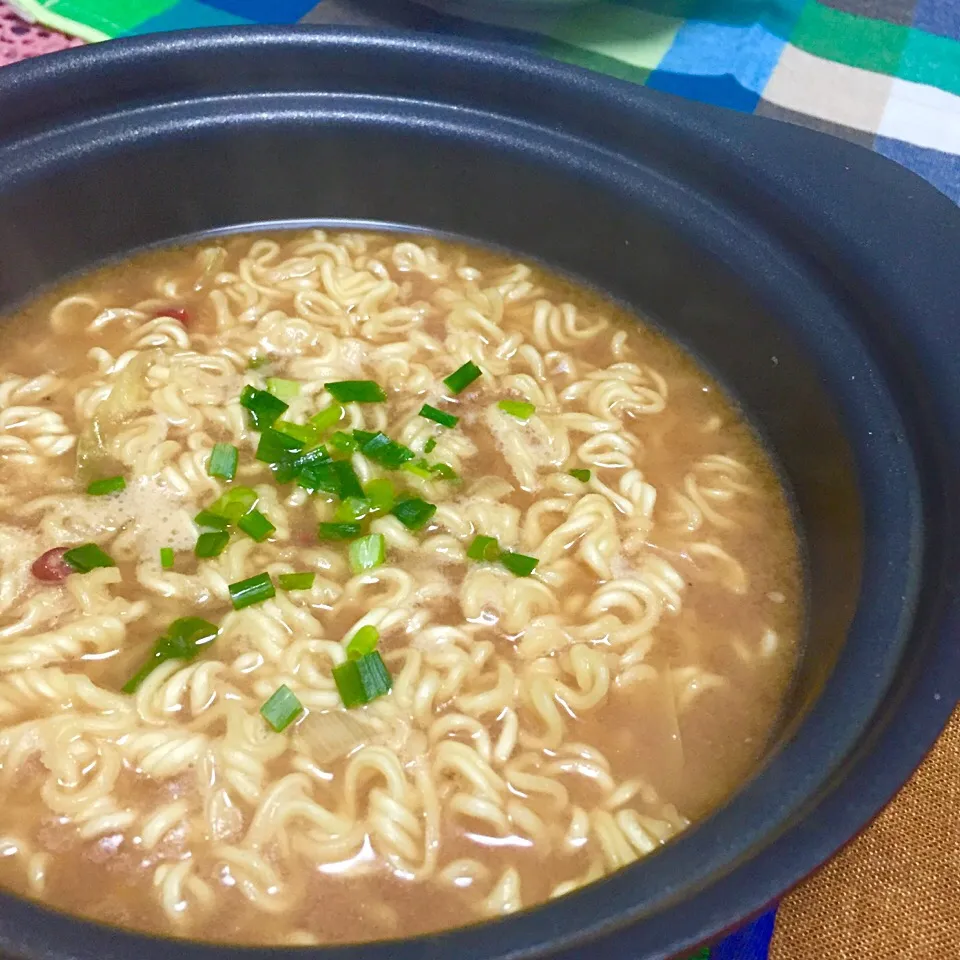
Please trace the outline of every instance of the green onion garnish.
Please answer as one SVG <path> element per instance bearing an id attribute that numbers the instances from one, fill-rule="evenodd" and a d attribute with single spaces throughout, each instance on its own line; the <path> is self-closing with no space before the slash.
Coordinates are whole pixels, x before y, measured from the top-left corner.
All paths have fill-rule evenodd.
<path id="1" fill-rule="evenodd" d="M 328 461 L 308 464 L 300 470 L 296 483 L 311 493 L 323 492 L 341 497 L 342 477 L 346 475 L 340 464 L 346 463 L 352 474 L 352 467 L 345 461 Z M 358 495 L 355 490 L 353 495 L 362 496 L 362 490 L 357 479 Z"/>
<path id="2" fill-rule="evenodd" d="M 160 549 L 160 559 L 161 567 L 168 570 L 174 568 L 175 557 L 174 550 L 169 547 L 164 547 Z"/>
<path id="3" fill-rule="evenodd" d="M 588 482 L 591 477 L 591 471 L 588 469 L 570 469 L 569 474 L 576 479 L 584 483 Z"/>
<path id="4" fill-rule="evenodd" d="M 267 391 L 282 401 L 288 402 L 296 397 L 300 394 L 301 386 L 301 382 L 280 378 L 271 377 L 266 380 Z"/>
<path id="5" fill-rule="evenodd" d="M 370 514 L 380 514 L 388 512 L 394 505 L 396 497 L 395 485 L 388 479 L 375 479 L 368 482 L 364 489 L 365 498 L 371 505 Z"/>
<path id="6" fill-rule="evenodd" d="M 245 514 L 257 504 L 259 496 L 255 490 L 249 487 L 239 486 L 226 491 L 201 514 L 209 514 L 226 519 L 229 523 L 235 523 Z"/>
<path id="7" fill-rule="evenodd" d="M 389 469 L 397 469 L 415 456 L 413 451 L 407 447 L 392 440 L 380 431 L 370 437 L 360 447 L 361 452 L 370 459 Z"/>
<path id="8" fill-rule="evenodd" d="M 410 473 L 423 479 L 432 479 L 434 475 L 430 465 L 426 460 L 421 458 L 417 460 L 411 461 L 403 464 L 401 468 Z"/>
<path id="9" fill-rule="evenodd" d="M 198 526 L 211 528 L 221 530 L 227 529 L 230 521 L 225 517 L 217 515 L 206 509 L 201 511 L 195 516 L 194 521 Z"/>
<path id="10" fill-rule="evenodd" d="M 343 381 L 325 383 L 326 388 L 333 398 L 340 403 L 353 402 L 363 403 L 384 402 L 387 398 L 383 389 L 372 380 L 347 380 Z"/>
<path id="11" fill-rule="evenodd" d="M 197 617 L 186 617 L 174 621 L 156 642 L 150 659 L 122 688 L 123 692 L 133 694 L 150 673 L 167 660 L 194 660 L 199 654 L 203 646 L 214 640 L 219 631 L 216 625 Z"/>
<path id="12" fill-rule="evenodd" d="M 412 530 L 419 530 L 433 517 L 437 509 L 436 505 L 430 503 L 420 498 L 408 498 L 397 502 L 390 512 L 398 518 L 403 525 Z"/>
<path id="13" fill-rule="evenodd" d="M 500 556 L 500 549 L 496 538 L 483 535 L 477 535 L 471 544 L 467 551 L 467 556 L 471 559 L 478 561 L 496 561 Z"/>
<path id="14" fill-rule="evenodd" d="M 307 421 L 318 430 L 322 432 L 337 424 L 343 416 L 344 412 L 343 408 L 339 403 L 333 402 L 327 407 L 316 414 Z"/>
<path id="15" fill-rule="evenodd" d="M 437 445 L 437 441 L 435 437 L 430 437 L 426 442 L 424 449 L 424 453 L 429 454 L 435 449 Z"/>
<path id="16" fill-rule="evenodd" d="M 237 470 L 239 453 L 237 446 L 227 443 L 216 443 L 213 449 L 208 462 L 207 469 L 210 476 L 221 478 L 229 481 L 234 479 Z"/>
<path id="17" fill-rule="evenodd" d="M 378 435 L 376 433 L 359 429 L 354 429 L 352 432 L 352 436 L 359 446 L 361 446 Z"/>
<path id="18" fill-rule="evenodd" d="M 286 591 L 292 591 L 307 590 L 313 587 L 316 574 L 313 572 L 298 572 L 279 575 L 278 580 L 280 588 Z"/>
<path id="19" fill-rule="evenodd" d="M 310 441 L 304 441 L 278 430 L 267 427 L 261 432 L 255 456 L 258 461 L 273 465 L 282 463 L 298 455 Z"/>
<path id="20" fill-rule="evenodd" d="M 348 660 L 333 668 L 333 676 L 342 701 L 347 709 L 368 703 L 389 691 L 392 686 L 392 680 L 388 671 L 379 654 L 375 651 L 364 655 L 355 660 Z"/>
<path id="21" fill-rule="evenodd" d="M 260 603 L 275 596 L 275 589 L 269 574 L 263 573 L 229 585 L 228 589 L 234 609 L 239 610 L 251 605 Z"/>
<path id="22" fill-rule="evenodd" d="M 254 508 L 242 517 L 237 523 L 238 528 L 256 541 L 261 542 L 275 532 L 276 528 L 264 514 Z"/>
<path id="23" fill-rule="evenodd" d="M 286 685 L 281 685 L 261 707 L 259 712 L 276 732 L 281 732 L 302 713 L 304 708 L 298 699 Z"/>
<path id="24" fill-rule="evenodd" d="M 329 439 L 328 443 L 332 448 L 341 453 L 350 453 L 358 449 L 359 445 L 357 439 L 349 434 L 342 431 L 336 431 Z"/>
<path id="25" fill-rule="evenodd" d="M 196 557 L 201 558 L 210 558 L 218 556 L 225 550 L 230 538 L 230 534 L 225 531 L 209 531 L 201 534 L 196 543 L 194 551 Z"/>
<path id="26" fill-rule="evenodd" d="M 99 480 L 90 483 L 86 491 L 90 495 L 98 496 L 107 495 L 124 490 L 126 486 L 125 479 L 121 476 L 116 476 Z"/>
<path id="27" fill-rule="evenodd" d="M 538 564 L 538 559 L 533 557 L 508 551 L 503 551 L 499 557 L 499 562 L 517 577 L 525 577 L 531 574 Z"/>
<path id="28" fill-rule="evenodd" d="M 96 568 L 111 567 L 117 566 L 112 558 L 93 542 L 66 551 L 63 556 L 64 561 L 76 572 L 85 573 Z"/>
<path id="29" fill-rule="evenodd" d="M 251 421 L 256 429 L 262 430 L 268 427 L 289 408 L 287 404 L 267 391 L 257 389 L 247 385 L 241 393 L 240 402 L 249 412 Z"/>
<path id="30" fill-rule="evenodd" d="M 316 426 L 309 424 L 296 424 L 289 421 L 281 420 L 276 420 L 271 429 L 285 435 L 298 441 L 305 446 L 309 446 L 318 442 L 322 432 Z"/>
<path id="31" fill-rule="evenodd" d="M 329 462 L 331 458 L 324 447 L 319 446 L 299 454 L 292 454 L 271 464 L 274 475 L 274 480 L 279 484 L 285 484 L 297 478 L 307 466 Z"/>
<path id="32" fill-rule="evenodd" d="M 318 537 L 322 540 L 351 540 L 359 536 L 361 531 L 361 524 L 354 522 L 321 522 L 318 527 Z"/>
<path id="33" fill-rule="evenodd" d="M 349 548 L 349 560 L 351 568 L 354 574 L 359 574 L 367 570 L 373 569 L 383 564 L 385 560 L 385 537 L 381 534 L 369 534 L 353 541 Z"/>
<path id="34" fill-rule="evenodd" d="M 351 522 L 362 520 L 371 513 L 373 508 L 371 502 L 365 498 L 350 497 L 342 501 L 338 506 L 334 514 L 335 521 L 342 522 Z"/>
<path id="35" fill-rule="evenodd" d="M 374 651 L 379 641 L 379 632 L 376 627 L 367 624 L 357 630 L 348 642 L 346 652 L 349 659 L 357 659 Z"/>
<path id="36" fill-rule="evenodd" d="M 508 400 L 500 400 L 498 404 L 499 409 L 508 414 L 520 420 L 525 421 L 529 419 L 534 413 L 536 408 L 534 404 L 526 401 Z"/>
<path id="37" fill-rule="evenodd" d="M 471 361 L 467 361 L 443 381 L 454 394 L 458 394 L 471 384 L 482 375 L 481 369 Z"/>
<path id="38" fill-rule="evenodd" d="M 431 473 L 440 479 L 449 480 L 455 480 L 459 479 L 457 474 L 449 464 L 439 462 L 430 466 Z"/>
<path id="39" fill-rule="evenodd" d="M 420 416 L 437 423 L 445 427 L 450 428 L 454 427 L 458 422 L 459 418 L 452 414 L 443 411 L 428 404 L 424 404 L 419 413 Z"/>

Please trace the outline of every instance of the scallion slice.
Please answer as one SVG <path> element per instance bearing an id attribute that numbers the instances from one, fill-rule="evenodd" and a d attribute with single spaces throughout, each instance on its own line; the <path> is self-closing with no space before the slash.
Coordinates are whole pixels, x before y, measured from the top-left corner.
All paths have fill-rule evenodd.
<path id="1" fill-rule="evenodd" d="M 263 602 L 275 596 L 275 589 L 269 574 L 263 573 L 229 585 L 228 588 L 234 610 L 239 610 L 251 605 Z"/>
<path id="2" fill-rule="evenodd" d="M 322 431 L 311 424 L 297 424 L 283 420 L 276 420 L 271 429 L 296 440 L 305 446 L 310 446 L 319 442 Z"/>
<path id="3" fill-rule="evenodd" d="M 445 480 L 455 480 L 459 479 L 458 475 L 449 464 L 438 462 L 430 466 L 431 473 L 438 478 Z"/>
<path id="4" fill-rule="evenodd" d="M 378 384 L 371 380 L 348 380 L 342 381 L 325 383 L 325 387 L 336 402 L 345 403 L 350 402 L 365 403 L 384 402 L 387 398 L 385 392 Z"/>
<path id="5" fill-rule="evenodd" d="M 310 418 L 308 422 L 322 432 L 337 424 L 342 419 L 344 412 L 343 407 L 338 403 L 334 402 Z"/>
<path id="6" fill-rule="evenodd" d="M 516 576 L 521 577 L 525 577 L 531 574 L 538 564 L 538 559 L 530 556 L 508 551 L 503 551 L 499 557 L 499 562 L 507 569 Z"/>
<path id="7" fill-rule="evenodd" d="M 161 567 L 166 570 L 174 568 L 175 558 L 174 550 L 169 547 L 164 547 L 160 549 L 160 559 Z"/>
<path id="8" fill-rule="evenodd" d="M 412 530 L 420 530 L 433 516 L 437 511 L 437 506 L 418 497 L 404 499 L 396 503 L 390 512 L 399 519 L 403 525 Z"/>
<path id="9" fill-rule="evenodd" d="M 239 486 L 226 491 L 200 515 L 209 514 L 226 519 L 230 523 L 235 523 L 258 503 L 259 496 L 254 489 L 244 486 Z"/>
<path id="10" fill-rule="evenodd" d="M 280 464 L 299 455 L 310 441 L 305 441 L 291 436 L 281 431 L 268 427 L 261 432 L 255 456 L 258 461 L 273 465 Z"/>
<path id="11" fill-rule="evenodd" d="M 450 428 L 455 427 L 458 422 L 459 417 L 441 410 L 428 404 L 424 404 L 419 413 L 420 416 L 437 423 L 445 427 Z"/>
<path id="12" fill-rule="evenodd" d="M 311 589 L 314 583 L 316 575 L 314 572 L 298 572 L 294 573 L 282 574 L 278 578 L 278 583 L 281 589 L 288 591 L 294 591 L 307 590 Z"/>
<path id="13" fill-rule="evenodd" d="M 301 387 L 301 383 L 297 381 L 274 377 L 271 377 L 266 379 L 266 385 L 268 392 L 284 402 L 288 402 L 300 395 Z"/>
<path id="14" fill-rule="evenodd" d="M 378 432 L 364 441 L 360 448 L 361 452 L 370 459 L 389 469 L 396 469 L 414 458 L 414 452 L 407 447 L 392 440 L 382 432 Z"/>
<path id="15" fill-rule="evenodd" d="M 471 361 L 468 361 L 447 377 L 443 381 L 454 394 L 459 394 L 483 374 L 481 369 Z"/>
<path id="16" fill-rule="evenodd" d="M 368 624 L 359 628 L 348 641 L 346 652 L 349 659 L 357 659 L 374 651 L 379 641 L 379 632 L 376 627 Z"/>
<path id="17" fill-rule="evenodd" d="M 429 454 L 435 449 L 437 445 L 437 441 L 435 437 L 430 437 L 426 442 L 424 446 L 424 453 Z"/>
<path id="18" fill-rule="evenodd" d="M 330 462 L 330 455 L 324 447 L 318 446 L 299 454 L 291 455 L 271 464 L 275 481 L 279 484 L 285 484 L 297 478 L 305 468 L 311 465 L 316 465 Z"/>
<path id="19" fill-rule="evenodd" d="M 124 490 L 126 486 L 125 479 L 120 475 L 91 482 L 87 488 L 87 494 L 95 496 L 100 496 L 107 495 Z"/>
<path id="20" fill-rule="evenodd" d="M 318 538 L 322 540 L 334 540 L 338 541 L 347 540 L 351 540 L 359 536 L 361 532 L 361 525 L 356 522 L 321 522 L 318 526 Z"/>
<path id="21" fill-rule="evenodd" d="M 229 532 L 216 530 L 204 532 L 199 536 L 194 549 L 195 556 L 199 558 L 210 558 L 218 556 L 222 553 L 228 544 L 230 537 Z"/>
<path id="22" fill-rule="evenodd" d="M 471 544 L 467 551 L 467 555 L 470 559 L 478 561 L 496 561 L 500 556 L 500 549 L 496 538 L 483 535 L 477 535 Z"/>
<path id="23" fill-rule="evenodd" d="M 386 550 L 384 536 L 380 534 L 370 534 L 352 541 L 349 548 L 349 560 L 351 569 L 354 574 L 359 574 L 367 570 L 374 569 L 384 563 Z"/>
<path id="24" fill-rule="evenodd" d="M 535 412 L 535 405 L 531 402 L 506 399 L 498 402 L 499 409 L 511 416 L 517 419 L 524 421 L 528 420 Z"/>
<path id="25" fill-rule="evenodd" d="M 225 517 L 217 515 L 208 510 L 202 510 L 195 516 L 194 521 L 198 526 L 211 528 L 219 530 L 226 530 L 229 525 L 229 520 Z"/>
<path id="26" fill-rule="evenodd" d="M 122 688 L 123 692 L 131 694 L 135 692 L 151 672 L 167 660 L 194 660 L 199 654 L 203 646 L 213 641 L 220 630 L 216 625 L 197 617 L 187 617 L 175 620 L 155 643 L 153 651 L 147 662 Z"/>
<path id="27" fill-rule="evenodd" d="M 240 402 L 249 412 L 252 423 L 257 430 L 262 430 L 268 427 L 289 408 L 287 404 L 267 391 L 257 389 L 248 385 L 241 393 Z"/>
<path id="28" fill-rule="evenodd" d="M 64 561 L 76 572 L 85 573 L 97 568 L 113 567 L 117 565 L 113 559 L 98 546 L 92 543 L 88 543 L 68 550 L 63 554 Z"/>
<path id="29" fill-rule="evenodd" d="M 230 481 L 234 479 L 237 470 L 239 454 L 238 448 L 234 445 L 227 443 L 216 443 L 208 461 L 207 469 L 209 475 Z"/>
<path id="30" fill-rule="evenodd" d="M 286 685 L 281 685 L 261 707 L 260 712 L 269 725 L 278 733 L 283 731 L 302 713 L 304 708 L 298 699 Z"/>
<path id="31" fill-rule="evenodd" d="M 344 500 L 338 505 L 334 515 L 334 520 L 338 522 L 355 522 L 363 519 L 371 513 L 373 508 L 371 502 L 365 498 L 350 497 Z"/>
<path id="32" fill-rule="evenodd" d="M 275 532 L 276 528 L 266 516 L 258 510 L 254 509 L 243 516 L 237 523 L 238 528 L 256 541 L 261 542 Z"/>
<path id="33" fill-rule="evenodd" d="M 355 660 L 348 660 L 333 668 L 333 676 L 342 701 L 348 709 L 365 704 L 388 692 L 392 686 L 392 679 L 378 652 L 375 651 L 364 655 Z"/>
<path id="34" fill-rule="evenodd" d="M 396 491 L 393 483 L 388 479 L 373 479 L 367 483 L 364 489 L 365 498 L 371 505 L 370 514 L 380 514 L 388 512 L 393 507 L 396 497 Z"/>
<path id="35" fill-rule="evenodd" d="M 358 449 L 359 443 L 355 437 L 343 431 L 336 431 L 329 439 L 328 443 L 336 451 L 342 453 L 351 453 Z"/>
<path id="36" fill-rule="evenodd" d="M 403 464 L 402 469 L 410 473 L 423 479 L 432 479 L 434 475 L 429 463 L 422 458 L 417 460 L 413 460 Z"/>
<path id="37" fill-rule="evenodd" d="M 588 482 L 591 477 L 591 471 L 588 469 L 570 469 L 569 474 L 576 479 L 584 483 Z"/>

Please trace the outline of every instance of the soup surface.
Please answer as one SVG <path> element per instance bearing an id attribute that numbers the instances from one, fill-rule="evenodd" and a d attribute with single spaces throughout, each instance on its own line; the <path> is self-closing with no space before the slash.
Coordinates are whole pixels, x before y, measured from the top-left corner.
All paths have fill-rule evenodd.
<path id="1" fill-rule="evenodd" d="M 0 401 L 0 883 L 67 911 L 161 934 L 239 942 L 304 944 L 381 939 L 467 923 L 555 898 L 652 852 L 724 800 L 756 763 L 772 730 L 795 663 L 802 609 L 797 545 L 784 495 L 760 446 L 716 385 L 676 346 L 592 294 L 505 255 L 409 236 L 310 231 L 236 236 L 146 255 L 72 282 L 5 325 Z"/>

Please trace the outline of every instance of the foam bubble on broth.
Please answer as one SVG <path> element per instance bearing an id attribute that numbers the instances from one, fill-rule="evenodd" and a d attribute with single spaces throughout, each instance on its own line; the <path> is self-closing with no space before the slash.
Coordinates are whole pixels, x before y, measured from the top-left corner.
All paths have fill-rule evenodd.
<path id="1" fill-rule="evenodd" d="M 401 937 L 511 912 L 568 892 L 648 855 L 722 802 L 754 769 L 776 724 L 797 654 L 802 595 L 797 545 L 783 491 L 762 448 L 715 384 L 677 346 L 586 290 L 501 254 L 406 235 L 313 231 L 243 235 L 144 255 L 74 281 L 11 318 L 0 388 L 0 884 L 68 911 L 166 935 L 244 943 L 323 944 Z M 390 514 L 360 518 L 363 535 L 383 536 L 384 563 L 359 570 L 347 541 L 317 538 L 317 523 L 342 523 L 346 502 L 278 479 L 255 455 L 260 437 L 239 400 L 245 385 L 263 391 L 275 380 L 296 381 L 282 418 L 302 428 L 330 403 L 327 381 L 372 379 L 387 393 L 386 403 L 344 403 L 344 416 L 321 439 L 367 485 L 378 479 L 437 508 L 419 528 Z M 196 557 L 194 515 L 237 486 L 250 487 L 275 530 L 260 541 L 234 527 L 218 556 Z M 372 625 L 393 689 L 347 712 L 333 675 L 353 634 Z M 165 659 L 130 693 L 122 692 L 174 621 L 187 616 L 213 622 L 220 632 L 190 659 Z M 30 565 L 42 551 L 95 542 L 117 563 L 52 584 L 31 578 Z M 332 446 L 332 432 L 382 432 L 413 453 L 415 472 Z M 227 585 L 259 575 L 314 574 L 310 585 L 233 609 Z M 125 476 L 125 491 L 92 498 L 76 466 L 95 425 L 100 469 Z M 500 560 L 467 555 L 477 534 L 538 563 L 531 576 L 517 576 Z M 282 685 L 305 709 L 277 733 L 259 711 Z M 208 460 L 215 443 L 236 445 L 240 462 L 232 484 L 208 475 Z M 484 374 L 457 396 L 442 381 L 469 360 Z M 460 417 L 450 429 L 418 415 L 424 403 Z M 500 400 L 523 400 L 536 408 L 525 422 L 497 407 Z M 425 473 L 424 464 L 441 464 L 456 477 Z M 175 552 L 172 570 L 159 563 L 165 546 Z"/>

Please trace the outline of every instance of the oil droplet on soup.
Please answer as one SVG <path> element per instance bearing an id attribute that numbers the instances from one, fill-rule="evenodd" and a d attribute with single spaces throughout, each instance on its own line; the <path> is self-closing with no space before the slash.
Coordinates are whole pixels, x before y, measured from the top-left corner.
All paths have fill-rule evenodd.
<path id="1" fill-rule="evenodd" d="M 646 856 L 725 800 L 757 764 L 774 729 L 795 662 L 802 614 L 798 547 L 783 490 L 749 427 L 712 381 L 676 345 L 593 294 L 501 254 L 412 236 L 314 231 L 235 236 L 145 255 L 70 282 L 9 320 L 0 375 L 0 881 L 10 889 L 74 913 L 159 934 L 246 943 L 305 944 L 377 940 L 470 923 L 554 898 Z"/>

